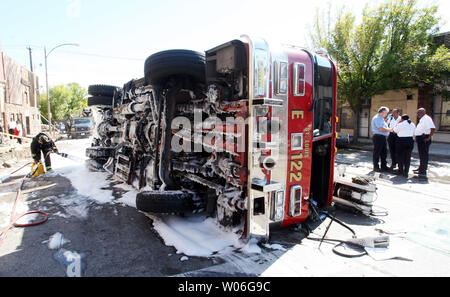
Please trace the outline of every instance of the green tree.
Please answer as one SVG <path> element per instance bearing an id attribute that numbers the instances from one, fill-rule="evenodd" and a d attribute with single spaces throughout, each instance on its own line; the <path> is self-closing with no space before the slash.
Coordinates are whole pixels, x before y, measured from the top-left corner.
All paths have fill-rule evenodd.
<path id="1" fill-rule="evenodd" d="M 340 101 L 348 103 L 355 115 L 354 141 L 357 142 L 359 127 L 359 113 L 363 101 L 391 89 L 399 89 L 426 85 L 436 89 L 439 84 L 435 83 L 443 73 L 450 71 L 450 57 L 449 50 L 444 47 L 436 48 L 432 43 L 434 34 L 438 32 L 439 19 L 436 15 L 437 6 L 418 8 L 417 0 L 393 0 L 374 7 L 368 5 L 364 8 L 360 24 L 355 24 L 356 16 L 344 8 L 339 9 L 334 19 L 331 18 L 331 8 L 326 14 L 328 18 L 317 12 L 311 36 L 313 46 L 326 48 L 337 64 L 338 70 L 338 88 Z"/>
<path id="2" fill-rule="evenodd" d="M 80 112 L 83 108 L 87 107 L 87 90 L 83 88 L 77 83 L 70 83 L 66 85 L 59 85 L 50 89 L 49 92 L 51 110 L 52 116 L 52 120 L 60 120 L 68 118 L 72 116 L 78 116 Z M 43 116 L 47 117 L 48 113 L 47 110 L 47 98 L 46 93 L 42 93 L 39 99 L 40 105 L 40 111 Z M 48 122 L 43 119 L 44 124 Z"/>

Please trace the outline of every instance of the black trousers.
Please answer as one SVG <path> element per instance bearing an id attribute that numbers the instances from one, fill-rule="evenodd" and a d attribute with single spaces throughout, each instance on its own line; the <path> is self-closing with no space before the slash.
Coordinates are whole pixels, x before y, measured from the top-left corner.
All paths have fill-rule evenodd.
<path id="1" fill-rule="evenodd" d="M 397 141 L 399 137 L 394 133 L 390 133 L 387 140 L 389 148 L 389 152 L 391 157 L 392 163 L 392 168 L 393 168 L 398 164 L 397 155 Z"/>
<path id="2" fill-rule="evenodd" d="M 431 139 L 427 142 L 424 140 L 431 136 L 429 135 L 425 135 L 425 134 L 420 136 L 416 136 L 416 140 L 418 147 L 419 157 L 420 159 L 419 174 L 424 174 L 426 175 L 428 167 L 429 157 L 429 148 L 432 142 Z"/>
<path id="3" fill-rule="evenodd" d="M 10 135 L 14 135 L 14 129 L 9 129 L 8 132 Z M 11 139 L 14 137 L 10 136 L 10 140 Z"/>
<path id="4" fill-rule="evenodd" d="M 373 155 L 373 161 L 374 169 L 378 169 L 380 168 L 379 163 L 381 158 L 381 168 L 387 168 L 387 143 L 386 136 L 381 135 L 376 133 L 373 137 L 374 148 Z"/>
<path id="5" fill-rule="evenodd" d="M 413 137 L 398 137 L 396 142 L 397 158 L 399 169 L 400 172 L 405 176 L 407 176 L 409 172 L 410 168 L 411 159 L 411 155 L 414 148 L 414 141 Z"/>

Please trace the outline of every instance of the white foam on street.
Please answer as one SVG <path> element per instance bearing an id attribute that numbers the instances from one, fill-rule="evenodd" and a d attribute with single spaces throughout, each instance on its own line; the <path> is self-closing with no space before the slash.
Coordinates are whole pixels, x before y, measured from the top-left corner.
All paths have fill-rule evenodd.
<path id="1" fill-rule="evenodd" d="M 11 213 L 13 209 L 15 200 L 5 201 L 0 196 L 0 215 L 3 219 L 0 223 L 0 228 L 3 228 L 9 225 L 11 220 Z M 27 212 L 30 211 L 30 210 L 27 204 L 23 203 L 23 201 L 19 201 L 16 208 L 16 212 L 15 214 L 17 218 L 17 216 Z M 26 224 L 30 223 L 35 220 L 38 216 L 37 214 L 32 214 L 24 217 L 18 220 L 17 223 L 22 224 Z"/>
<path id="2" fill-rule="evenodd" d="M 101 204 L 105 204 L 113 202 L 114 198 L 112 194 L 112 190 L 101 189 L 109 186 L 110 182 L 107 181 L 108 174 L 103 172 L 90 172 L 86 167 L 84 162 L 87 158 L 85 156 L 85 149 L 90 146 L 91 139 L 84 139 L 79 141 L 74 145 L 69 146 L 66 144 L 75 144 L 75 141 L 61 141 L 56 144 L 58 145 L 64 144 L 64 152 L 77 158 L 83 162 L 76 162 L 70 159 L 64 158 L 54 154 L 52 156 L 52 164 L 56 174 L 60 174 L 66 177 L 71 181 L 72 185 L 77 191 L 78 194 L 91 198 L 97 203 Z"/>
<path id="3" fill-rule="evenodd" d="M 223 254 L 236 249 L 244 248 L 249 251 L 251 248 L 244 246 L 240 240 L 240 236 L 232 232 L 228 232 L 223 230 L 219 227 L 214 219 L 210 218 L 206 219 L 204 215 L 194 215 L 190 217 L 166 216 L 158 216 L 147 214 L 147 216 L 153 220 L 153 226 L 163 239 L 166 245 L 175 247 L 178 252 L 188 256 L 194 256 L 209 257 L 219 253 Z"/>
<path id="4" fill-rule="evenodd" d="M 264 247 L 268 249 L 275 250 L 286 251 L 286 248 L 279 244 L 269 244 L 265 243 L 264 246 Z"/>
<path id="5" fill-rule="evenodd" d="M 136 208 L 136 196 L 138 192 L 132 187 L 130 185 L 124 184 L 123 183 L 115 186 L 116 187 L 121 189 L 127 191 L 127 192 L 123 194 L 121 198 L 119 198 L 117 202 L 118 202 L 124 205 L 134 208 Z"/>

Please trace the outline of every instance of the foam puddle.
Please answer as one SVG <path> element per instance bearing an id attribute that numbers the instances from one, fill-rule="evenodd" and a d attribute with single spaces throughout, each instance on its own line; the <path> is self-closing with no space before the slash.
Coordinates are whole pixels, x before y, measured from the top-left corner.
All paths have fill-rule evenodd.
<path id="1" fill-rule="evenodd" d="M 62 246 L 70 242 L 70 240 L 66 239 L 63 234 L 59 233 L 56 233 L 49 238 L 49 240 L 42 242 L 44 243 L 48 243 L 48 248 L 52 250 L 58 249 L 62 248 Z"/>
<path id="2" fill-rule="evenodd" d="M 188 217 L 166 216 L 158 216 L 147 214 L 148 217 L 153 220 L 153 227 L 162 238 L 167 246 L 174 246 L 179 254 L 183 254 L 187 256 L 193 256 L 208 257 L 244 247 L 239 235 L 233 232 L 228 232 L 220 229 L 215 220 L 211 218 L 205 218 L 205 216 L 200 214 Z"/>

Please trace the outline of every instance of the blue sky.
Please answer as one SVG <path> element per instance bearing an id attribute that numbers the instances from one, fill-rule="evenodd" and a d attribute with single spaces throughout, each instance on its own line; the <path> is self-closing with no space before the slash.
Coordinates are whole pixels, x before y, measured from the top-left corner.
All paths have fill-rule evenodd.
<path id="1" fill-rule="evenodd" d="M 271 41 L 304 46 L 308 46 L 308 29 L 316 9 L 327 9 L 328 1 L 284 0 L 230 0 L 226 1 L 204 0 L 167 0 L 163 1 L 151 0 L 109 0 L 2 0 L 0 7 L 0 40 L 4 52 L 25 66 L 29 68 L 28 44 L 32 47 L 35 70 L 40 78 L 40 85 L 45 86 L 44 66 L 44 45 L 48 50 L 62 43 L 78 43 L 80 47 L 62 47 L 54 51 L 49 57 L 49 82 L 51 86 L 74 81 L 86 87 L 90 84 L 102 83 L 122 86 L 129 79 L 143 77 L 143 64 L 146 57 L 157 51 L 175 48 L 185 48 L 200 51 L 206 50 L 244 34 L 264 37 Z M 334 6 L 345 5 L 357 14 L 368 1 L 336 0 L 332 2 Z M 450 0 L 430 0 L 422 3 L 436 3 L 440 5 L 439 14 L 448 18 L 450 10 Z M 445 24 L 440 31 L 450 31 L 449 24 Z"/>

